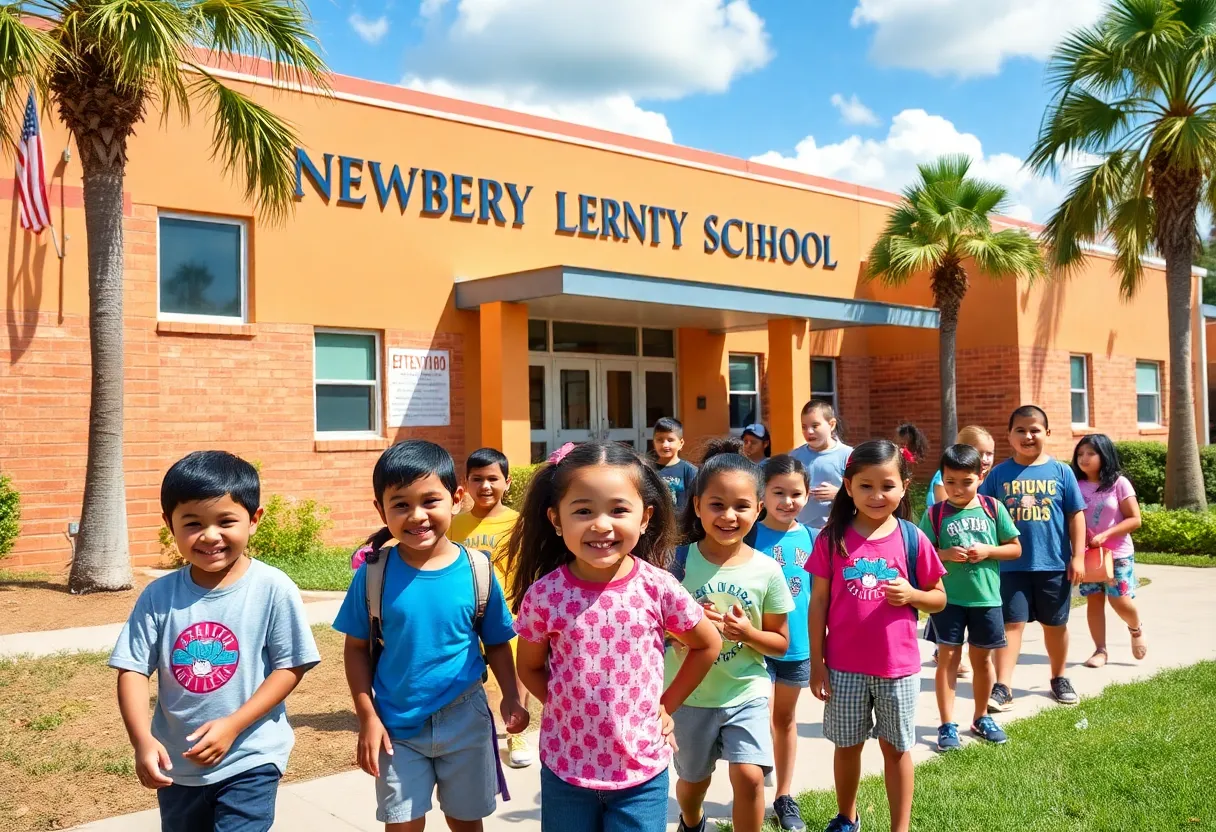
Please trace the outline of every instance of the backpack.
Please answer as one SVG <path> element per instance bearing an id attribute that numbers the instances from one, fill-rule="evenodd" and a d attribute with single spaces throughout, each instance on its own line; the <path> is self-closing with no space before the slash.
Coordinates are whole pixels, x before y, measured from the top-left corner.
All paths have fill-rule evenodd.
<path id="1" fill-rule="evenodd" d="M 384 556 L 385 548 L 378 548 L 367 554 L 365 564 L 366 571 L 365 576 L 366 601 L 369 618 L 369 647 L 373 677 L 380 656 L 384 648 L 382 606 L 388 558 Z M 473 627 L 479 638 L 491 588 L 491 562 L 488 552 L 460 546 L 472 573 L 475 596 L 475 608 L 473 620 Z"/>
<path id="2" fill-rule="evenodd" d="M 935 546 L 940 545 L 940 533 L 946 514 L 946 507 L 955 508 L 949 504 L 947 499 L 931 506 L 928 512 L 933 532 L 933 542 Z M 995 524 L 997 520 L 997 504 L 995 499 L 987 495 L 979 494 L 978 498 L 983 511 Z M 960 509 L 954 509 L 953 513 L 957 513 Z"/>
<path id="3" fill-rule="evenodd" d="M 682 583 L 686 574 L 686 567 L 689 550 L 689 545 L 685 544 L 676 548 L 674 561 L 669 571 Z M 755 548 L 755 544 L 758 537 L 759 522 L 757 522 L 747 534 L 742 542 L 746 545 Z M 808 531 L 812 531 L 811 538 L 815 538 L 816 534 L 807 527 Z"/>

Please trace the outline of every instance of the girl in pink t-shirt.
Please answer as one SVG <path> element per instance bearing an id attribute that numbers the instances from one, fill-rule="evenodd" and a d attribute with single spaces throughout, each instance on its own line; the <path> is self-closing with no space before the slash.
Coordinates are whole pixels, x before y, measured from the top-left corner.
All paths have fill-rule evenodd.
<path id="1" fill-rule="evenodd" d="M 659 832 L 666 829 L 672 714 L 699 684 L 719 654 L 721 637 L 691 596 L 666 569 L 675 541 L 674 506 L 656 468 L 616 442 L 590 442 L 561 448 L 532 478 L 508 547 L 508 574 L 514 574 L 509 597 L 514 598 L 518 642 L 517 673 L 523 685 L 544 704 L 540 735 L 542 832 L 637 830 Z M 664 638 L 667 633 L 688 647 L 688 658 L 664 692 Z"/>
<path id="2" fill-rule="evenodd" d="M 884 775 L 893 832 L 909 831 L 913 791 L 913 763 L 910 752 L 915 740 L 915 713 L 919 690 L 920 657 L 916 631 L 917 611 L 940 612 L 947 601 L 940 577 L 946 572 L 931 543 L 908 519 L 909 464 L 896 445 L 888 440 L 873 440 L 855 447 L 848 461 L 826 524 L 805 566 L 814 577 L 810 606 L 810 631 L 812 662 L 811 692 L 826 703 L 823 722 L 824 736 L 836 745 L 834 766 L 838 814 L 828 825 L 827 832 L 857 832 L 861 824 L 856 804 L 864 743 L 876 726 L 884 761 Z M 915 588 L 909 581 L 909 547 L 916 547 Z"/>
<path id="3" fill-rule="evenodd" d="M 1133 656 L 1138 660 L 1145 658 L 1147 647 L 1138 611 L 1134 602 L 1136 582 L 1134 567 L 1134 547 L 1129 533 L 1141 527 L 1141 516 L 1138 501 L 1130 481 L 1122 475 L 1119 457 L 1113 442 L 1104 433 L 1083 436 L 1074 450 L 1072 467 L 1085 500 L 1087 547 L 1111 550 L 1114 562 L 1114 576 L 1111 582 L 1082 583 L 1078 591 L 1087 599 L 1087 619 L 1095 647 L 1093 655 L 1084 663 L 1086 667 L 1096 668 L 1104 666 L 1107 660 L 1105 605 L 1106 600 L 1129 629 Z"/>

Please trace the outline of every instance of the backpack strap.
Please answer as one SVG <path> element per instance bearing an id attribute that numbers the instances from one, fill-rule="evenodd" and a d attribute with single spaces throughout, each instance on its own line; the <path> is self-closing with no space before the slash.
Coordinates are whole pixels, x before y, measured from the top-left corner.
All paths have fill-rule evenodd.
<path id="1" fill-rule="evenodd" d="M 986 515 L 995 523 L 998 516 L 996 500 L 988 495 L 979 494 L 977 495 L 981 506 Z"/>
<path id="2" fill-rule="evenodd" d="M 940 541 L 941 527 L 944 519 L 945 511 L 948 501 L 941 501 L 931 506 L 929 510 L 931 525 L 934 535 L 934 545 L 939 545 Z"/>
<path id="3" fill-rule="evenodd" d="M 378 660 L 384 648 L 382 604 L 388 557 L 386 555 L 383 548 L 377 548 L 367 554 L 364 566 L 365 578 L 366 603 L 369 619 L 369 647 L 372 671 L 374 675 Z"/>
<path id="4" fill-rule="evenodd" d="M 909 584 L 915 589 L 920 590 L 917 575 L 918 571 L 919 539 L 919 531 L 916 525 L 904 519 L 898 519 L 903 538 L 905 549 Z"/>
<path id="5" fill-rule="evenodd" d="M 480 639 L 482 625 L 487 607 L 491 588 L 491 562 L 489 553 L 483 550 L 471 549 L 463 547 L 465 551 L 466 557 L 471 569 L 475 594 L 475 609 L 473 623 L 474 629 Z"/>
<path id="6" fill-rule="evenodd" d="M 681 545 L 676 548 L 675 555 L 670 571 L 677 580 L 682 583 L 686 574 L 686 566 L 689 553 L 689 545 Z"/>

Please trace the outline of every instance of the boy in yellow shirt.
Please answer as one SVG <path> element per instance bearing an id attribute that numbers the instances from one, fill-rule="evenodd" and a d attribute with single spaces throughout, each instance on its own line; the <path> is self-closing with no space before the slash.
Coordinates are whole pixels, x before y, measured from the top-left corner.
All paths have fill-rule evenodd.
<path id="1" fill-rule="evenodd" d="M 506 553 L 511 532 L 519 516 L 517 512 L 502 503 L 511 483 L 508 459 L 502 452 L 492 448 L 480 448 L 468 456 L 465 468 L 465 488 L 473 503 L 472 508 L 455 516 L 449 530 L 450 539 L 469 548 L 478 549 L 489 552 L 500 585 L 506 591 L 511 585 L 511 576 L 507 574 Z M 508 734 L 508 762 L 513 767 L 521 768 L 531 765 L 535 755 L 522 734 Z M 528 697 L 527 692 L 520 686 L 520 697 Z M 512 639 L 511 647 L 514 654 L 516 643 Z"/>

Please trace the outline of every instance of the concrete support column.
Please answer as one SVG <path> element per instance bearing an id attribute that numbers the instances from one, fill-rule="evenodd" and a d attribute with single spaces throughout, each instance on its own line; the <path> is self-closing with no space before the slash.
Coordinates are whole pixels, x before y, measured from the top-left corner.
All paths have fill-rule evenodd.
<path id="1" fill-rule="evenodd" d="M 781 318 L 768 320 L 768 346 L 767 385 L 773 453 L 783 453 L 803 444 L 801 425 L 801 409 L 811 397 L 811 339 L 810 322 L 804 319 Z"/>
<path id="2" fill-rule="evenodd" d="M 728 392 L 727 387 L 728 359 L 724 334 L 710 332 L 703 329 L 682 328 L 678 330 L 679 357 L 678 374 L 679 417 L 684 426 L 685 436 L 687 440 L 722 435 L 729 431 Z M 685 452 L 692 455 L 697 449 L 690 445 Z"/>
<path id="3" fill-rule="evenodd" d="M 529 377 L 528 373 L 527 306 L 522 304 L 495 302 L 480 306 L 480 351 L 481 445 L 500 449 L 513 465 L 524 465 L 530 461 Z"/>

